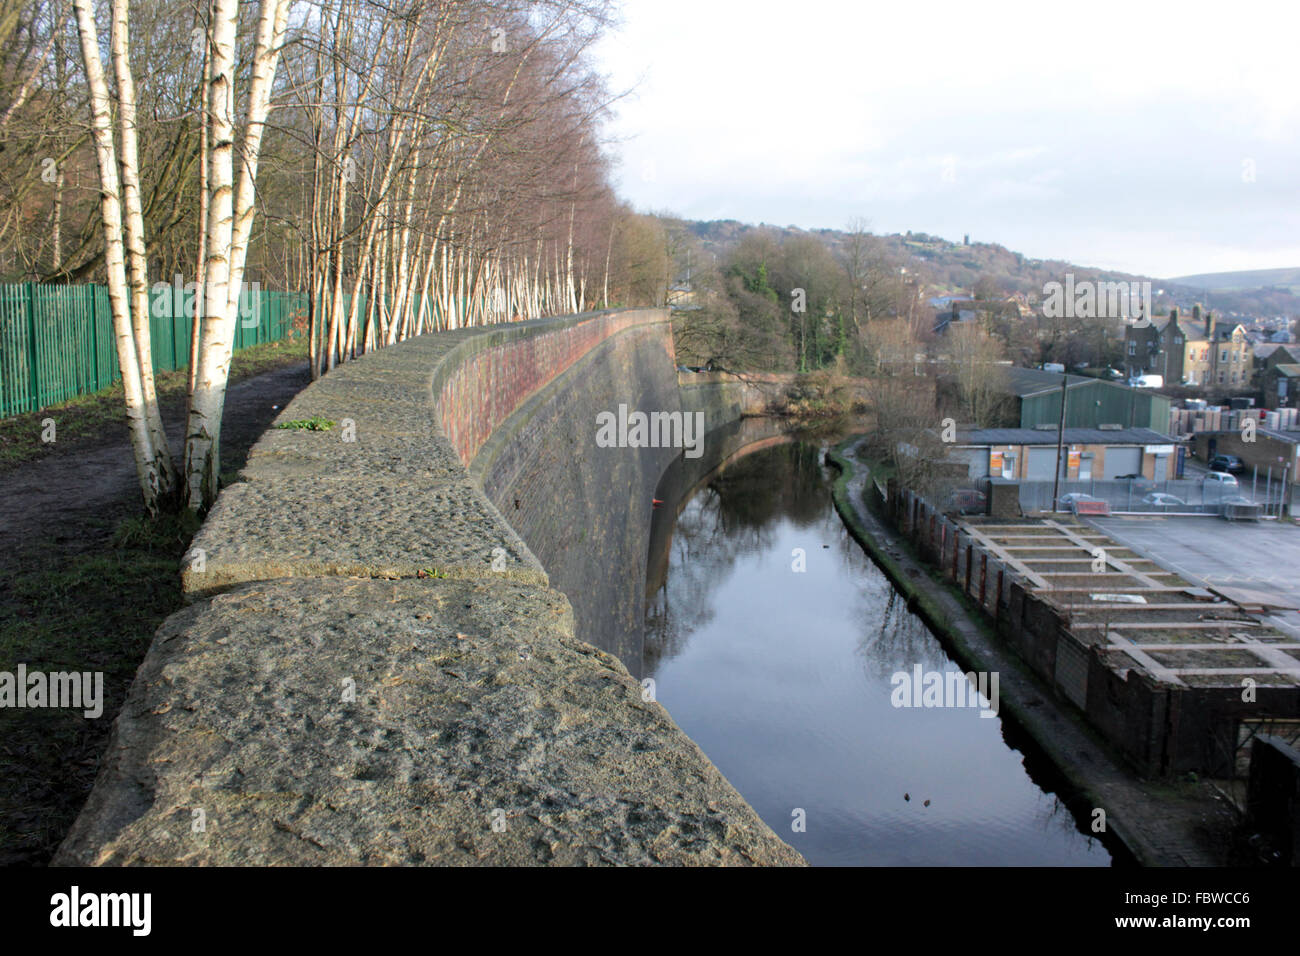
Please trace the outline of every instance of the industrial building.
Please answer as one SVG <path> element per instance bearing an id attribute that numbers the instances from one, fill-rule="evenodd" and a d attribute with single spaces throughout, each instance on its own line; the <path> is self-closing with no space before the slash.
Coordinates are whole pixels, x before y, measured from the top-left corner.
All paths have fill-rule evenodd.
<path id="1" fill-rule="evenodd" d="M 1147 428 L 1123 429 L 1066 427 L 1061 452 L 1062 478 L 1070 480 L 1111 479 L 1136 475 L 1159 481 L 1174 479 L 1176 466 L 1176 446 L 1168 436 Z M 968 464 L 970 478 L 992 477 L 1028 481 L 1053 481 L 1058 455 L 1058 437 L 1056 429 L 996 428 L 972 430 L 959 434 L 951 459 L 963 460 Z"/>
<path id="2" fill-rule="evenodd" d="M 1137 389 L 1089 377 L 1015 367 L 1005 369 L 1005 388 L 1015 400 L 1001 422 L 977 423 L 983 425 L 1001 424 L 1014 427 L 1033 429 L 1042 426 L 1056 427 L 1060 421 L 1062 381 L 1066 383 L 1066 428 L 1098 428 L 1104 426 L 1162 431 L 1169 426 L 1171 402 L 1169 398 L 1146 389 Z"/>

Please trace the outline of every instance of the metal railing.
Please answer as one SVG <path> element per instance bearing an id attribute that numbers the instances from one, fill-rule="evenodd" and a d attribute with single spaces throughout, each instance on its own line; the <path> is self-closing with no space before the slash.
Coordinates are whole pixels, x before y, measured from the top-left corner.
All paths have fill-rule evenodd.
<path id="1" fill-rule="evenodd" d="M 38 409 L 108 387 L 120 380 L 107 287 L 99 285 L 62 286 L 28 283 L 0 285 L 0 418 Z M 194 292 L 172 286 L 159 286 L 150 291 L 151 352 L 155 371 L 172 371 L 187 367 Z M 307 310 L 307 296 L 301 293 L 248 290 L 241 297 L 234 346 L 236 350 L 285 338 Z"/>
<path id="2" fill-rule="evenodd" d="M 1061 480 L 1058 495 L 1084 494 L 1108 504 L 1112 512 L 1150 514 L 1198 514 L 1221 515 L 1234 497 L 1259 506 L 1259 513 L 1264 516 L 1279 517 L 1283 504 L 1288 501 L 1280 470 L 1253 471 L 1237 476 L 1236 487 L 1201 477 L 1155 481 L 1147 479 L 1115 479 Z M 1044 481 L 1019 481 L 1020 508 L 1026 512 L 1052 510 L 1054 482 Z M 1068 504 L 1060 504 L 1058 510 L 1069 510 Z"/>

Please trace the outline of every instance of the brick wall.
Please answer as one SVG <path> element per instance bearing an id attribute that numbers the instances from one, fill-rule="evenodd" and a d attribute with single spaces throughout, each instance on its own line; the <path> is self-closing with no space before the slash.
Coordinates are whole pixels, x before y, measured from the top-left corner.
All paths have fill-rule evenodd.
<path id="1" fill-rule="evenodd" d="M 533 322 L 520 323 L 496 333 L 467 339 L 461 347 L 465 353 L 462 361 L 454 361 L 434 387 L 440 424 L 462 461 L 467 467 L 489 436 L 531 396 L 566 372 L 574 363 L 610 337 L 635 326 L 665 321 L 663 310 L 640 310 L 580 315 L 558 329 L 553 321 L 546 327 Z"/>

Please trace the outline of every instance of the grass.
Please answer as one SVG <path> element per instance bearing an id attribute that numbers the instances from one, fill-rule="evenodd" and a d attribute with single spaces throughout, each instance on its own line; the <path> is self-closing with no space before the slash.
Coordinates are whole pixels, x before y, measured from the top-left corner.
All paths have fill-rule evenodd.
<path id="1" fill-rule="evenodd" d="M 86 551 L 71 554 L 54 542 L 31 542 L 13 564 L 16 569 L 0 587 L 0 660 L 41 671 L 99 671 L 104 674 L 103 716 L 90 721 L 74 710 L 0 709 L 0 865 L 45 863 L 81 808 L 95 776 L 113 719 L 158 625 L 182 605 L 178 564 L 195 529 L 179 517 L 130 518 L 109 529 L 107 544 L 91 543 Z"/>
<path id="2" fill-rule="evenodd" d="M 308 430 L 317 431 L 330 430 L 335 426 L 335 422 L 318 415 L 308 419 L 297 419 L 274 426 L 279 429 Z"/>
<path id="3" fill-rule="evenodd" d="M 124 394 L 122 384 L 118 384 L 98 392 L 77 397 L 58 405 L 17 415 L 0 421 L 0 473 L 50 454 L 56 449 L 74 444 L 97 443 L 107 439 L 118 440 L 124 433 Z M 307 339 L 300 337 L 255 346 L 239 351 L 233 356 L 229 381 L 233 383 L 282 367 L 307 361 Z M 157 374 L 155 382 L 161 406 L 179 409 L 184 405 L 187 387 L 187 370 Z M 56 442 L 52 444 L 42 441 L 42 420 L 53 417 L 56 424 Z"/>

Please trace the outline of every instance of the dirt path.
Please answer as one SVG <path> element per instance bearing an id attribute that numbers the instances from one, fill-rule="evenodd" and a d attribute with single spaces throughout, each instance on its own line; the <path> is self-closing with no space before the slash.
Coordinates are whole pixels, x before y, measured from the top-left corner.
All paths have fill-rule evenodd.
<path id="1" fill-rule="evenodd" d="M 79 551 L 96 546 L 118 521 L 142 510 L 130 445 L 123 429 L 119 438 L 92 445 L 81 442 L 0 475 L 0 578 L 6 576 L 8 562 L 28 543 L 35 541 L 55 542 L 64 550 Z M 256 376 L 233 385 L 227 393 L 222 432 L 222 472 L 240 467 L 250 447 L 287 402 L 310 381 L 307 364 L 297 364 Z M 162 408 L 172 450 L 178 461 L 182 453 L 184 407 L 178 403 Z"/>
<path id="2" fill-rule="evenodd" d="M 155 526 L 123 520 L 144 515 L 133 462 L 124 427 L 98 441 L 80 439 L 0 474 L 0 670 L 10 671 L 21 661 L 38 670 L 102 672 L 104 710 L 98 719 L 86 719 L 75 708 L 0 709 L 0 865 L 44 865 L 55 850 L 89 794 L 108 735 L 138 665 L 161 621 L 180 607 L 179 560 L 189 538 L 175 522 Z M 307 363 L 298 363 L 244 379 L 229 388 L 223 421 L 222 472 L 239 469 L 250 447 L 289 400 L 310 381 Z M 185 409 L 179 400 L 162 408 L 174 454 L 180 454 Z"/>

